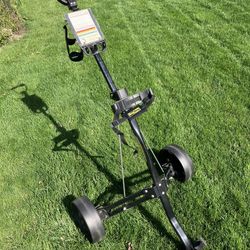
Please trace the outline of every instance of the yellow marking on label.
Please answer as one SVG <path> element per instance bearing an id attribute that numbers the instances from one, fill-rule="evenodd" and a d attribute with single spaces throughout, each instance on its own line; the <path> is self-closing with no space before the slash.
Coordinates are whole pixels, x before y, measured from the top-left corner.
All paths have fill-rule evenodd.
<path id="1" fill-rule="evenodd" d="M 129 117 L 131 117 L 135 115 L 136 114 L 141 111 L 141 108 L 138 107 L 135 109 L 129 113 L 128 112 Z"/>

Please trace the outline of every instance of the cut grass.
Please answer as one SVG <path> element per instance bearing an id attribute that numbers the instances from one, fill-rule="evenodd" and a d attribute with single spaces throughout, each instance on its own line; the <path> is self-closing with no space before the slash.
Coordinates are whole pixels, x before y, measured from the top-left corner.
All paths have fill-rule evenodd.
<path id="1" fill-rule="evenodd" d="M 188 234 L 195 239 L 201 236 L 208 242 L 208 249 L 246 249 L 249 244 L 249 170 L 250 166 L 249 143 L 249 83 L 250 69 L 249 26 L 250 8 L 245 1 L 177 1 L 123 1 L 80 1 L 80 8 L 92 7 L 107 39 L 108 51 L 103 56 L 118 86 L 127 88 L 131 94 L 151 86 L 156 96 L 155 103 L 148 112 L 138 119 L 144 133 L 154 148 L 158 149 L 173 142 L 182 145 L 192 156 L 196 169 L 193 180 L 183 185 L 176 183 L 170 187 L 169 194 L 178 217 Z M 85 193 L 93 202 L 109 199 L 99 194 L 109 189 L 116 194 L 115 199 L 121 197 L 122 187 L 120 177 L 117 139 L 110 128 L 112 117 L 110 106 L 113 102 L 108 97 L 108 89 L 93 59 L 86 57 L 82 63 L 73 63 L 67 59 L 63 29 L 63 15 L 67 10 L 55 1 L 22 0 L 19 11 L 25 18 L 28 32 L 22 40 L 11 43 L 0 51 L 1 80 L 0 91 L 0 113 L 2 118 L 0 122 L 0 157 L 1 163 L 0 249 L 124 249 L 127 241 L 133 242 L 134 249 L 174 249 L 176 236 L 166 218 L 158 201 L 151 201 L 137 209 L 132 209 L 105 222 L 106 240 L 92 246 L 79 232 L 69 218 L 65 205 L 70 199 L 69 195 L 80 196 Z M 76 129 L 80 130 L 79 147 L 69 146 L 70 151 L 53 152 L 53 138 L 60 135 L 50 119 L 42 114 L 34 114 L 21 99 L 21 88 L 14 91 L 8 90 L 19 84 L 26 84 L 29 93 L 40 97 L 48 106 L 51 116 L 67 130 Z M 134 157 L 130 149 L 124 148 L 126 178 L 146 169 L 142 154 Z M 142 184 L 136 184 L 131 188 L 130 193 L 150 184 L 149 180 Z M 135 145 L 131 135 L 128 135 L 129 142 Z M 121 128 L 128 133 L 128 125 Z"/>

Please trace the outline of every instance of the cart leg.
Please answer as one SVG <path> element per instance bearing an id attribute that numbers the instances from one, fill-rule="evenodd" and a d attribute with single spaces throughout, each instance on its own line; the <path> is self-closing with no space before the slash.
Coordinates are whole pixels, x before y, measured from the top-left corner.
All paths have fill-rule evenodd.
<path id="1" fill-rule="evenodd" d="M 165 195 L 159 196 L 162 203 L 167 216 L 170 222 L 178 236 L 184 245 L 186 250 L 193 250 L 194 248 L 191 242 L 188 238 L 184 231 L 179 223 L 176 218 L 169 200 L 167 196 Z"/>

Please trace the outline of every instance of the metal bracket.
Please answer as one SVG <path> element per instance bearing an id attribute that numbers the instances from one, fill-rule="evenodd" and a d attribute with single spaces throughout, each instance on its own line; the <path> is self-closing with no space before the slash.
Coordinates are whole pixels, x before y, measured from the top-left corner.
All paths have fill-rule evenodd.
<path id="1" fill-rule="evenodd" d="M 151 199 L 158 198 L 161 196 L 165 195 L 167 190 L 167 180 L 162 178 L 161 182 L 156 185 L 153 186 L 148 188 L 144 188 L 144 189 L 136 193 L 130 195 L 122 199 L 117 201 L 114 203 L 110 205 L 97 207 L 96 208 L 99 212 L 100 217 L 103 219 L 107 219 L 107 218 L 117 214 L 125 211 L 130 208 L 132 208 L 146 201 Z"/>
<path id="2" fill-rule="evenodd" d="M 67 0 L 68 4 L 68 8 L 73 11 L 77 11 L 78 9 L 77 5 L 77 1 L 75 0 Z"/>

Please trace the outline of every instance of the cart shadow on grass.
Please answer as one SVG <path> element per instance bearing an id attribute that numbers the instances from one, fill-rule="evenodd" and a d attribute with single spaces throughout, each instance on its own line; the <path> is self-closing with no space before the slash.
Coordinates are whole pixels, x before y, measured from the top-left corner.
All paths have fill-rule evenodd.
<path id="1" fill-rule="evenodd" d="M 94 156 L 89 153 L 78 141 L 80 133 L 78 129 L 68 130 L 64 127 L 49 113 L 47 104 L 43 100 L 43 99 L 35 94 L 30 95 L 27 90 L 27 86 L 23 83 L 12 88 L 13 91 L 21 87 L 25 89 L 17 93 L 21 93 L 21 100 L 28 108 L 28 109 L 34 113 L 44 115 L 55 127 L 59 135 L 53 138 L 54 146 L 52 151 L 72 151 L 76 153 L 80 152 L 89 158 L 96 166 L 98 171 L 102 172 L 105 176 L 112 184 L 112 185 L 106 188 L 104 192 L 100 194 L 96 200 L 96 204 L 108 202 L 113 199 L 115 195 L 122 195 L 121 184 L 121 180 L 117 179 L 108 169 L 104 167 L 99 163 L 97 158 L 101 156 Z M 138 208 L 141 214 L 145 217 L 151 222 L 153 227 L 157 230 L 160 235 L 165 235 L 169 240 L 173 241 L 178 249 L 183 249 L 179 242 L 168 232 L 163 224 L 159 219 L 154 216 L 145 208 L 141 205 L 139 205 Z M 150 176 L 147 169 L 134 175 L 124 178 L 128 188 L 132 186 L 150 179 Z M 62 201 L 64 205 L 67 212 L 78 229 L 79 227 L 77 222 L 74 218 L 71 202 L 77 198 L 72 194 L 63 198 Z M 75 150 L 67 147 L 71 145 L 75 146 Z M 88 235 L 82 231 L 82 232 L 88 239 Z M 128 194 L 131 191 L 128 189 Z"/>

